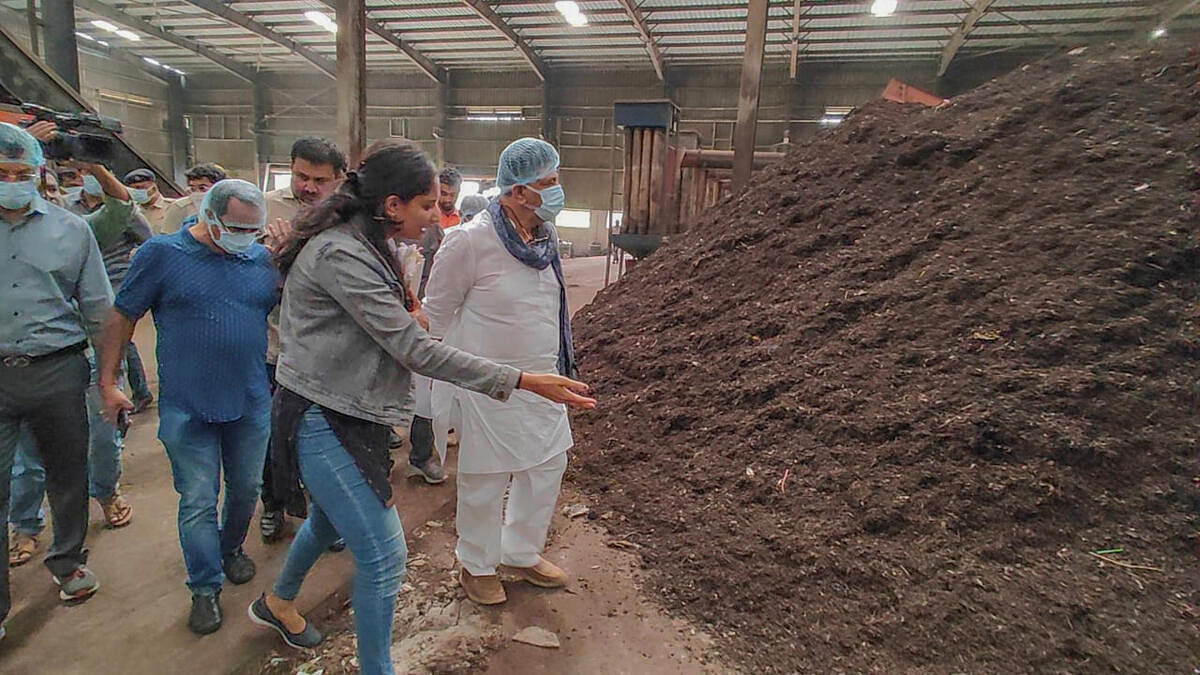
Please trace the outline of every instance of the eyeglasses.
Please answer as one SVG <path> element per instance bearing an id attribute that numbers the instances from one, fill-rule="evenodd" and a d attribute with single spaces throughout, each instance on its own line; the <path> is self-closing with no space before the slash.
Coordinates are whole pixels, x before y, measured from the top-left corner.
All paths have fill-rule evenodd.
<path id="1" fill-rule="evenodd" d="M 24 182 L 34 180 L 37 176 L 37 172 L 32 170 L 10 171 L 0 170 L 0 182 L 14 183 L 19 182 Z"/>

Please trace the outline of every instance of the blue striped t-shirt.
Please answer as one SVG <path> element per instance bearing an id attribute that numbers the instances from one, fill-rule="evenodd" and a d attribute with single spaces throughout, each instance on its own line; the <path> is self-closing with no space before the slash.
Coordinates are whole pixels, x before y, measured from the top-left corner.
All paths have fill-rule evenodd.
<path id="1" fill-rule="evenodd" d="M 117 310 L 133 320 L 151 310 L 157 331 L 157 353 L 161 407 L 177 408 L 208 422 L 232 422 L 269 400 L 265 358 L 267 346 L 267 317 L 279 299 L 279 276 L 265 248 L 256 243 L 244 254 L 219 253 L 196 240 L 186 228 L 173 234 L 154 237 L 137 250 L 114 304 Z"/>

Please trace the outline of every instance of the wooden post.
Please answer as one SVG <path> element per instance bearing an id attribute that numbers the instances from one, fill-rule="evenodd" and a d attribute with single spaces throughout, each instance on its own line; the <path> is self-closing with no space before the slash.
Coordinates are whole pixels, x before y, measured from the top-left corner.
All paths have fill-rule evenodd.
<path id="1" fill-rule="evenodd" d="M 622 233 L 630 232 L 631 219 L 633 211 L 631 207 L 632 201 L 632 187 L 634 172 L 634 129 L 627 126 L 624 130 L 623 166 L 622 207 L 623 216 L 621 229 Z"/>
<path id="2" fill-rule="evenodd" d="M 764 52 L 769 0 L 749 0 L 746 36 L 734 144 L 735 156 L 733 174 L 734 191 L 739 191 L 745 187 L 752 173 L 757 127 L 761 75 Z"/>
<path id="3" fill-rule="evenodd" d="M 665 234 L 663 218 L 663 205 L 665 197 L 664 177 L 666 165 L 665 148 L 665 129 L 649 129 L 652 140 L 651 146 L 650 185 L 648 205 L 649 213 L 647 233 Z"/>
<path id="4" fill-rule="evenodd" d="M 631 133 L 632 143 L 630 153 L 630 185 L 629 194 L 625 201 L 626 223 L 623 229 L 625 233 L 638 233 L 640 224 L 639 220 L 640 216 L 639 207 L 640 199 L 642 166 L 641 161 L 644 135 L 642 128 L 632 128 Z"/>
<path id="5" fill-rule="evenodd" d="M 358 167 L 366 141 L 366 88 L 365 84 L 366 62 L 366 0 L 337 0 L 336 17 L 338 28 L 336 42 L 337 66 L 337 118 L 339 141 L 351 167 Z"/>
<path id="6" fill-rule="evenodd" d="M 639 226 L 638 233 L 645 234 L 649 233 L 651 179 L 652 175 L 653 147 L 654 143 L 653 130 L 648 128 L 644 128 L 640 130 L 643 137 L 642 146 L 638 209 L 639 215 Z"/>

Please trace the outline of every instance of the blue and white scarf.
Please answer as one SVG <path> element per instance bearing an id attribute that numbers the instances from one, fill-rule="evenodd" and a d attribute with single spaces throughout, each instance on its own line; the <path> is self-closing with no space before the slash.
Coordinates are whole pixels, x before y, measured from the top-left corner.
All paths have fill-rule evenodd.
<path id="1" fill-rule="evenodd" d="M 560 375 L 577 378 L 577 364 L 575 359 L 564 275 L 558 249 L 558 240 L 553 227 L 546 223 L 539 227 L 538 236 L 532 243 L 525 243 L 504 213 L 498 198 L 493 198 L 487 208 L 495 231 L 508 252 L 520 262 L 539 271 L 552 266 L 560 288 L 559 335 L 559 350 L 557 366 Z"/>

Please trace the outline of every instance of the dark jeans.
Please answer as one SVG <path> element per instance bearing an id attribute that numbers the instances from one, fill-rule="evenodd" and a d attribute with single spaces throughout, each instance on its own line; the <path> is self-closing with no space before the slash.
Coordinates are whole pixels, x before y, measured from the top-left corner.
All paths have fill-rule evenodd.
<path id="1" fill-rule="evenodd" d="M 272 464 L 268 439 L 268 451 L 263 469 L 262 480 L 261 498 L 264 513 L 284 510 L 284 505 L 276 502 L 273 498 L 271 492 L 271 466 Z M 276 364 L 267 363 L 266 368 L 270 382 L 270 390 L 273 395 L 277 385 L 275 377 Z"/>
<path id="2" fill-rule="evenodd" d="M 410 439 L 411 447 L 409 461 L 413 466 L 421 466 L 432 457 L 434 440 L 433 428 L 431 419 L 418 416 L 414 416 L 410 430 Z"/>
<path id="3" fill-rule="evenodd" d="M 135 344 L 131 342 L 127 345 L 125 362 L 127 377 L 131 389 L 133 401 L 137 401 L 147 398 L 151 395 L 142 360 Z"/>
<path id="4" fill-rule="evenodd" d="M 86 551 L 83 547 L 88 527 L 88 417 L 85 399 L 90 377 L 88 360 L 82 352 L 38 362 L 24 367 L 8 367 L 0 364 L 0 478 L 0 523 L 7 524 L 10 489 L 10 476 L 22 423 L 27 423 L 39 450 L 46 474 L 46 484 L 53 521 L 53 541 L 44 562 L 54 576 L 65 577 L 86 561 Z M 8 568 L 8 529 L 5 525 L 0 531 L 0 623 L 6 618 L 11 608 Z"/>

